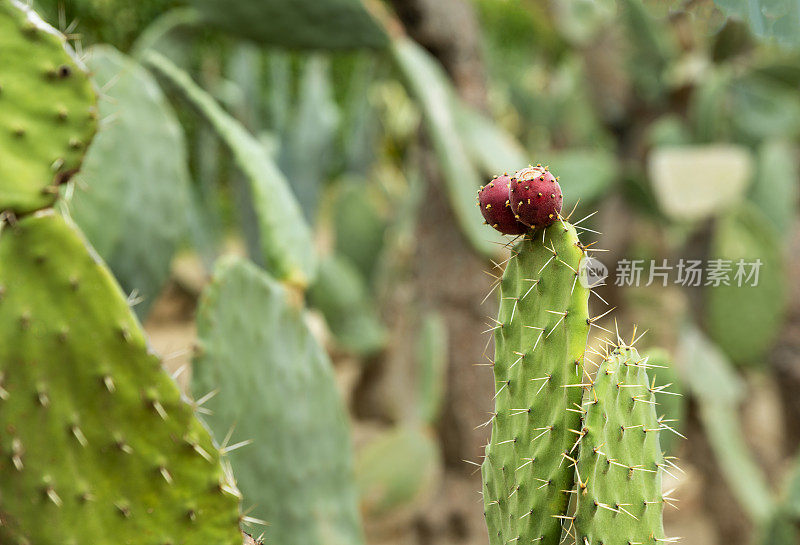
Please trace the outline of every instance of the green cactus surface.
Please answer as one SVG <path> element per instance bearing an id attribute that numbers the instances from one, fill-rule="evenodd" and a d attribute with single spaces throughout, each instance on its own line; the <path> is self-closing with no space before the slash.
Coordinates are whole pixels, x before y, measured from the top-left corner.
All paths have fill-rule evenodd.
<path id="1" fill-rule="evenodd" d="M 496 384 L 495 411 L 492 421 L 492 433 L 482 467 L 484 506 L 491 544 L 524 543 L 556 545 L 561 541 L 562 526 L 574 480 L 574 471 L 567 457 L 575 453 L 581 425 L 579 408 L 582 400 L 583 361 L 589 329 L 588 302 L 589 292 L 578 280 L 579 265 L 585 251 L 579 242 L 575 228 L 566 222 L 559 221 L 549 227 L 532 232 L 514 247 L 500 285 L 501 305 L 494 335 L 495 341 L 494 376 Z"/>
<path id="2" fill-rule="evenodd" d="M 418 335 L 416 351 L 417 365 L 417 390 L 418 422 L 433 427 L 438 421 L 444 401 L 447 378 L 448 354 L 448 333 L 446 323 L 443 316 L 437 312 L 431 312 L 423 318 Z"/>
<path id="3" fill-rule="evenodd" d="M 99 104 L 101 116 L 114 120 L 100 130 L 89 149 L 69 204 L 70 213 L 97 251 L 107 262 L 125 291 L 137 294 L 141 301 L 135 308 L 139 316 L 144 316 L 168 279 L 172 258 L 187 229 L 187 207 L 189 203 L 189 177 L 184 136 L 177 118 L 155 80 L 143 67 L 110 46 L 95 46 L 88 50 L 85 57 L 97 87 L 103 89 L 103 98 Z"/>
<path id="4" fill-rule="evenodd" d="M 253 264 L 240 258 L 225 258 L 215 267 L 214 280 L 204 293 L 198 315 L 199 354 L 193 365 L 192 389 L 200 397 L 212 392 L 217 392 L 204 406 L 213 413 L 206 417 L 217 437 L 230 437 L 228 443 L 236 445 L 248 440 L 253 443 L 229 452 L 231 464 L 244 496 L 245 508 L 252 508 L 252 515 L 269 523 L 263 531 L 267 542 L 284 545 L 358 545 L 363 543 L 358 510 L 348 419 L 336 387 L 331 364 L 325 352 L 308 329 L 303 312 L 291 304 L 283 286 Z"/>
<path id="5" fill-rule="evenodd" d="M 149 50 L 143 56 L 145 64 L 180 93 L 184 99 L 204 117 L 231 151 L 236 164 L 247 179 L 258 223 L 258 235 L 266 269 L 278 279 L 302 288 L 306 288 L 316 275 L 317 259 L 314 249 L 311 230 L 295 197 L 288 182 L 275 164 L 264 146 L 233 118 L 209 95 L 194 82 L 189 75 L 159 53 Z"/>
<path id="6" fill-rule="evenodd" d="M 431 431 L 415 426 L 401 426 L 384 433 L 368 444 L 360 451 L 356 461 L 356 477 L 361 499 L 362 510 L 367 518 L 376 518 L 414 509 L 424 503 L 425 496 L 436 488 L 442 476 L 442 462 L 438 444 Z"/>
<path id="7" fill-rule="evenodd" d="M 710 260 L 725 260 L 729 265 L 728 284 L 712 285 L 706 289 L 706 322 L 710 336 L 735 364 L 764 364 L 767 351 L 777 337 L 786 307 L 787 280 L 778 235 L 764 214 L 754 205 L 748 203 L 729 211 L 717 220 L 711 246 Z M 759 263 L 758 276 L 749 276 L 752 270 L 751 263 Z M 740 261 L 744 266 L 740 270 Z"/>
<path id="8" fill-rule="evenodd" d="M 662 517 L 665 500 L 662 495 L 661 482 L 665 463 L 659 441 L 660 426 L 656 413 L 656 388 L 651 388 L 647 373 L 647 361 L 633 348 L 622 345 L 613 348 L 601 364 L 592 385 L 587 389 L 582 407 L 585 412 L 576 467 L 576 511 L 574 519 L 575 542 L 584 545 L 601 545 L 656 544 L 665 542 Z"/>
<path id="9" fill-rule="evenodd" d="M 381 322 L 376 309 L 369 296 L 363 279 L 356 268 L 345 258 L 335 255 L 322 260 L 315 283 L 309 288 L 309 302 L 322 312 L 330 329 L 339 345 L 344 349 L 360 355 L 370 355 L 379 351 L 385 346 L 388 335 L 385 327 Z"/>
<path id="10" fill-rule="evenodd" d="M 163 370 L 159 358 L 149 351 L 143 333 L 113 277 L 73 227 L 51 210 L 31 215 L 0 231 L 0 430 L 0 522 L 0 543 L 11 545 L 147 544 L 228 545 L 240 544 L 238 493 L 220 459 L 220 452 L 173 380 Z"/>
<path id="11" fill-rule="evenodd" d="M 42 21 L 35 12 L 16 0 L 0 0 L 0 211 L 9 210 L 19 215 L 51 206 L 58 196 L 58 186 L 67 180 L 79 168 L 86 149 L 96 129 L 95 95 L 86 71 L 67 45 L 64 36 Z"/>
<path id="12" fill-rule="evenodd" d="M 258 42 L 290 48 L 336 49 L 362 47 L 379 48 L 386 46 L 388 41 L 386 32 L 381 25 L 371 14 L 362 0 L 272 0 L 268 2 L 254 2 L 250 0 L 191 0 L 192 4 L 197 7 L 207 21 L 237 36 Z"/>
<path id="13" fill-rule="evenodd" d="M 674 359 L 668 351 L 662 348 L 652 348 L 644 353 L 650 370 L 649 374 L 657 387 L 661 388 L 664 395 L 660 396 L 656 409 L 662 429 L 666 432 L 660 434 L 660 443 L 663 451 L 669 454 L 675 454 L 683 440 L 683 424 L 687 407 L 687 400 L 685 396 L 682 381 L 675 366 Z"/>

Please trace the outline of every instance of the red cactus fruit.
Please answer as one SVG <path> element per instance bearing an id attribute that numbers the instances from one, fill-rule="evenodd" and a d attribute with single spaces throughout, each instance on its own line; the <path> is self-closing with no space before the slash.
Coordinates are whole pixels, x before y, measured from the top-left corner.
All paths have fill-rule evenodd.
<path id="1" fill-rule="evenodd" d="M 523 234 L 528 231 L 528 227 L 517 221 L 509 203 L 509 187 L 512 181 L 506 174 L 495 178 L 478 191 L 478 204 L 482 214 L 488 224 L 501 233 L 514 235 Z"/>
<path id="2" fill-rule="evenodd" d="M 517 172 L 511 179 L 511 185 L 509 189 L 509 201 L 516 220 L 534 228 L 546 227 L 558 219 L 563 203 L 563 195 L 558 181 L 546 168 L 540 164 L 535 167 L 528 167 Z"/>

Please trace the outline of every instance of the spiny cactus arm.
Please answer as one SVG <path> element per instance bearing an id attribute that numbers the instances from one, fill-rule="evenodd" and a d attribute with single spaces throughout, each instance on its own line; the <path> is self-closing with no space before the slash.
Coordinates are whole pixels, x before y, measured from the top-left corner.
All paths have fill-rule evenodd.
<path id="1" fill-rule="evenodd" d="M 258 221 L 261 246 L 268 270 L 278 279 L 304 288 L 313 280 L 316 273 L 317 259 L 314 250 L 311 230 L 289 185 L 264 148 L 245 128 L 222 109 L 214 99 L 192 81 L 189 76 L 165 57 L 153 51 L 143 53 L 144 62 L 178 91 L 212 126 L 230 149 L 238 166 L 249 181 Z"/>
<path id="2" fill-rule="evenodd" d="M 600 364 L 596 377 L 587 391 L 581 408 L 584 412 L 578 457 L 576 461 L 576 512 L 574 518 L 575 541 L 581 545 L 609 545 L 634 543 L 658 545 L 667 542 L 663 527 L 662 516 L 664 504 L 669 499 L 662 496 L 662 471 L 669 471 L 669 462 L 663 458 L 659 440 L 660 425 L 656 413 L 655 388 L 648 382 L 646 358 L 641 358 L 635 348 L 621 345 L 613 348 Z"/>
<path id="3" fill-rule="evenodd" d="M 96 129 L 95 95 L 85 69 L 66 44 L 64 36 L 41 20 L 30 8 L 17 0 L 0 0 L 0 213 L 7 210 L 19 215 L 51 206 L 58 196 L 58 186 L 67 180 L 79 167 L 86 149 Z"/>
<path id="4" fill-rule="evenodd" d="M 496 384 L 495 413 L 492 419 L 492 435 L 482 467 L 485 511 L 491 544 L 528 543 L 555 545 L 561 541 L 562 527 L 574 481 L 574 472 L 568 457 L 576 455 L 582 393 L 583 361 L 589 329 L 588 302 L 589 292 L 578 280 L 579 264 L 584 255 L 574 227 L 565 221 L 558 221 L 549 227 L 532 232 L 514 247 L 500 285 L 501 305 L 495 332 L 494 376 Z"/>
<path id="5" fill-rule="evenodd" d="M 140 327 L 112 276 L 76 231 L 61 217 L 49 211 L 30 215 L 0 232 L 0 430 L 0 483 L 0 542 L 15 545 L 63 545 L 127 543 L 206 545 L 234 545 L 242 542 L 239 526 L 238 493 L 209 434 L 147 346 Z"/>
<path id="6" fill-rule="evenodd" d="M 304 313 L 291 304 L 283 286 L 253 264 L 240 258 L 223 258 L 216 267 L 212 284 L 204 292 L 198 313 L 199 352 L 193 366 L 192 388 L 198 397 L 217 392 L 204 406 L 212 412 L 206 418 L 217 437 L 230 436 L 230 444 L 253 443 L 229 453 L 230 461 L 248 507 L 253 504 L 252 515 L 269 523 L 264 532 L 268 542 L 286 545 L 359 545 L 363 542 L 358 511 L 348 419 L 336 387 L 331 362 L 304 322 Z"/>

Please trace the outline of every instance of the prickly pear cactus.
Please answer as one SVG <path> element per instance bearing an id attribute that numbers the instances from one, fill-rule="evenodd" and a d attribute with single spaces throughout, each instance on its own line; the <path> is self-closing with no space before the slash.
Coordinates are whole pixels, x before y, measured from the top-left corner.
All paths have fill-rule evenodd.
<path id="1" fill-rule="evenodd" d="M 173 381 L 163 372 L 159 359 L 148 350 L 143 334 L 118 285 L 79 235 L 64 219 L 50 211 L 28 216 L 0 232 L 0 430 L 0 543 L 14 545 L 142 544 L 231 545 L 240 543 L 238 493 L 223 469 L 218 450 Z"/>
<path id="2" fill-rule="evenodd" d="M 242 488 L 246 508 L 253 506 L 252 515 L 269 523 L 264 532 L 267 542 L 284 545 L 359 545 L 363 543 L 358 510 L 348 419 L 336 387 L 330 361 L 304 322 L 304 313 L 292 305 L 283 286 L 253 264 L 240 258 L 225 258 L 215 267 L 214 280 L 204 293 L 198 314 L 199 354 L 193 365 L 192 387 L 197 396 L 217 392 L 205 405 L 211 412 L 207 420 L 218 437 L 229 436 L 231 445 L 253 442 L 229 453 L 234 473 Z"/>
<path id="3" fill-rule="evenodd" d="M 659 441 L 659 424 L 656 413 L 655 389 L 649 385 L 647 371 L 647 360 L 640 357 L 636 349 L 622 345 L 613 348 L 601 364 L 591 387 L 587 389 L 582 406 L 583 416 L 578 459 L 575 465 L 577 506 L 574 518 L 575 542 L 581 545 L 601 545 L 654 544 L 666 542 L 662 521 L 664 499 L 661 488 L 661 478 L 665 465 Z"/>
<path id="4" fill-rule="evenodd" d="M 99 105 L 101 116 L 114 121 L 103 126 L 92 143 L 76 181 L 69 208 L 72 217 L 111 269 L 126 293 L 137 293 L 141 302 L 134 307 L 140 317 L 144 317 L 168 279 L 172 257 L 187 231 L 186 211 L 190 201 L 190 183 L 184 137 L 180 123 L 154 78 L 143 67 L 110 46 L 102 45 L 86 50 L 85 59 L 97 87 L 103 89 L 104 98 Z"/>
<path id="5" fill-rule="evenodd" d="M 78 169 L 96 127 L 95 95 L 85 70 L 66 44 L 65 37 L 41 20 L 33 11 L 17 0 L 0 0 L 0 211 L 7 210 L 20 214 L 51 206 L 56 199 L 59 185 L 67 180 Z"/>
<path id="6" fill-rule="evenodd" d="M 494 374 L 496 383 L 495 408 L 491 438 L 482 467 L 485 511 L 491 545 L 534 543 L 545 545 L 557 545 L 560 541 L 574 476 L 568 457 L 575 454 L 581 423 L 579 410 L 582 394 L 583 359 L 589 330 L 588 303 L 589 292 L 578 280 L 579 264 L 584 254 L 574 227 L 562 220 L 547 228 L 534 231 L 514 247 L 500 285 L 501 306 L 495 332 Z"/>

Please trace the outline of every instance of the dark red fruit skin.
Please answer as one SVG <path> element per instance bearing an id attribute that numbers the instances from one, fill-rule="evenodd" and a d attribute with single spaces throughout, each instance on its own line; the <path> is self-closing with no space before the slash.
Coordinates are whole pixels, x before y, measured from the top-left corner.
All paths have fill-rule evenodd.
<path id="1" fill-rule="evenodd" d="M 482 214 L 488 224 L 498 231 L 504 234 L 517 235 L 526 233 L 529 229 L 517 220 L 511 209 L 509 201 L 509 187 L 512 179 L 506 175 L 495 178 L 478 191 L 478 204 Z"/>
<path id="2" fill-rule="evenodd" d="M 563 201 L 563 195 L 557 179 L 544 167 L 539 165 L 518 171 L 511 179 L 509 198 L 511 208 L 517 220 L 533 228 L 539 228 L 548 226 L 557 220 L 562 209 Z"/>

